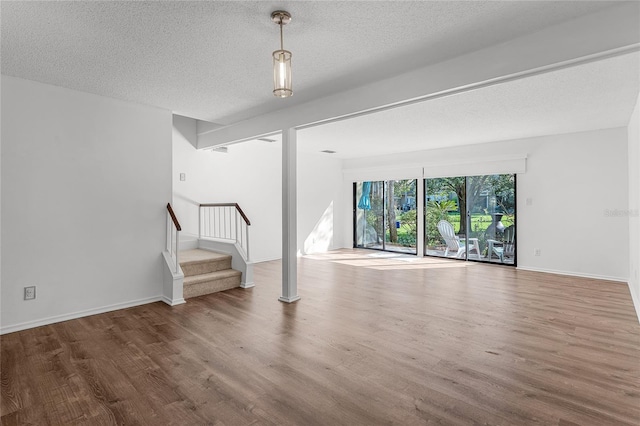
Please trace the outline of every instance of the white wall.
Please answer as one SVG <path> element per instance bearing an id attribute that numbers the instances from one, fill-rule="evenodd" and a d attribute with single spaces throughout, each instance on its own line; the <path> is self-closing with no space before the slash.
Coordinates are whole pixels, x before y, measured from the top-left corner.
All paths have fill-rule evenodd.
<path id="1" fill-rule="evenodd" d="M 420 178 L 421 166 L 443 163 L 464 163 L 486 161 L 492 158 L 527 156 L 527 171 L 517 176 L 518 238 L 518 264 L 519 268 L 599 278 L 627 281 L 629 260 L 627 247 L 629 243 L 629 224 L 626 217 L 615 216 L 617 212 L 627 209 L 627 133 L 625 128 L 603 130 L 492 143 L 344 161 L 345 175 L 363 180 L 378 178 Z M 344 193 L 345 207 L 343 214 L 345 225 L 344 237 L 345 247 L 351 247 L 352 223 L 351 197 Z M 397 170 L 404 168 L 413 171 L 414 176 L 391 176 L 384 168 Z M 534 248 L 541 249 L 541 257 L 533 256 Z M 526 205 L 526 198 L 531 198 L 532 204 Z M 351 182 L 345 182 L 345 189 Z"/>
<path id="2" fill-rule="evenodd" d="M 0 309 L 2 305 L 2 260 L 2 222 L 1 218 L 2 206 L 2 160 L 1 162 L 2 154 L 2 138 L 0 133 Z M 1 134 L 2 122 L 2 118 L 1 120 L 2 112 L 2 103 L 0 100 L 0 132 Z M 0 334 L 2 330 L 1 328 L 2 324 L 1 311 L 0 314 Z M 2 92 L 2 80 L 0 77 L 0 95 Z"/>
<path id="3" fill-rule="evenodd" d="M 162 252 L 165 242 L 165 206 L 171 195 L 171 113 L 167 111 L 20 79 L 2 76 L 2 240 L 1 279 L 2 305 L 2 333 L 66 319 L 158 300 L 162 293 Z M 37 300 L 23 301 L 23 287 L 37 285 Z"/>
<path id="4" fill-rule="evenodd" d="M 254 141 L 231 145 L 226 153 L 196 151 L 196 120 L 174 115 L 173 148 L 173 205 L 183 229 L 183 234 L 198 235 L 198 203 L 237 202 L 250 219 L 251 261 L 256 262 L 278 259 L 282 257 L 282 193 L 281 174 L 282 154 L 280 141 L 270 143 Z M 337 244 L 334 238 L 334 231 L 344 228 L 342 215 L 333 213 L 342 211 L 342 182 L 341 161 L 322 154 L 298 153 L 297 163 L 298 169 L 298 252 L 302 254 L 323 251 L 343 246 L 341 239 Z M 186 181 L 179 181 L 180 173 L 186 173 Z M 298 143 L 305 143 L 299 138 Z"/>
<path id="5" fill-rule="evenodd" d="M 638 97 L 628 128 L 628 147 L 629 199 L 628 206 L 629 228 L 629 285 L 636 311 L 640 321 L 640 280 L 639 276 L 640 264 L 640 172 L 640 96 Z"/>
<path id="6" fill-rule="evenodd" d="M 196 135 L 196 122 L 192 119 L 174 115 L 173 146 L 173 202 L 177 216 L 183 229 L 183 234 L 197 236 L 198 232 L 198 205 L 202 203 L 216 203 L 231 202 L 238 203 L 251 222 L 250 233 L 250 251 L 251 261 L 257 262 L 281 258 L 282 239 L 281 230 L 281 144 L 255 141 L 230 146 L 227 153 L 204 151 L 197 151 L 194 146 Z M 180 173 L 186 173 L 186 181 L 179 181 Z"/>
<path id="7" fill-rule="evenodd" d="M 526 173 L 518 176 L 518 217 L 519 267 L 528 269 L 554 271 L 564 273 L 623 281 L 627 282 L 629 257 L 627 249 L 629 234 L 627 218 L 616 216 L 615 212 L 627 209 L 627 188 L 626 132 L 623 128 L 545 137 L 529 141 L 529 156 Z M 533 248 L 540 248 L 542 255 L 538 257 L 533 256 Z M 526 206 L 526 198 L 532 198 L 532 206 Z"/>
<path id="8" fill-rule="evenodd" d="M 322 153 L 315 154 L 298 152 L 298 185 L 297 189 L 298 213 L 297 221 L 298 237 L 298 252 L 302 254 L 318 253 L 343 247 L 342 232 L 344 228 L 344 217 L 342 213 L 344 209 L 342 191 L 343 180 L 342 175 L 342 161 Z M 299 143 L 304 144 L 304 139 L 300 138 Z"/>

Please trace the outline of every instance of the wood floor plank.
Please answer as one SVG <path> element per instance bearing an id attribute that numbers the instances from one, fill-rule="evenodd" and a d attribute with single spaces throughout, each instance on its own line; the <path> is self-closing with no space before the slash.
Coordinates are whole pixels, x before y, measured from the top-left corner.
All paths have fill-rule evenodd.
<path id="1" fill-rule="evenodd" d="M 13 413 L 19 410 L 29 403 L 25 401 L 29 398 L 29 387 L 24 382 L 25 376 L 20 372 L 19 359 L 24 358 L 24 352 L 16 335 L 6 337 L 2 342 L 0 359 L 3 364 L 17 366 L 11 369 L 6 368 L 1 370 L 1 391 L 0 408 L 3 415 Z"/>
<path id="2" fill-rule="evenodd" d="M 416 257 L 381 257 L 377 251 L 342 250 L 298 259 L 299 302 L 292 304 L 279 303 L 281 266 L 278 261 L 255 264 L 253 289 L 237 289 L 190 299 L 187 304 L 170 307 L 159 302 L 1 336 L 1 424 L 178 425 L 411 425 L 434 424 L 459 425 L 640 425 L 640 328 L 626 284 L 525 271 L 493 265 Z"/>

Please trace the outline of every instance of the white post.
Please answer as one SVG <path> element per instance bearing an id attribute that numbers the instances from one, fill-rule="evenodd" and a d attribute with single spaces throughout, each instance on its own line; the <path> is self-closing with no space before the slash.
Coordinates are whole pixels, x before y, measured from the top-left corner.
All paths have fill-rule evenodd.
<path id="1" fill-rule="evenodd" d="M 199 227 L 199 239 L 202 238 L 202 207 L 198 206 Z"/>
<path id="2" fill-rule="evenodd" d="M 282 130 L 282 137 L 282 296 L 278 299 L 283 302 L 290 303 L 294 302 L 300 299 L 297 293 L 297 196 L 297 170 L 296 166 L 297 160 L 296 130 L 292 128 Z"/>

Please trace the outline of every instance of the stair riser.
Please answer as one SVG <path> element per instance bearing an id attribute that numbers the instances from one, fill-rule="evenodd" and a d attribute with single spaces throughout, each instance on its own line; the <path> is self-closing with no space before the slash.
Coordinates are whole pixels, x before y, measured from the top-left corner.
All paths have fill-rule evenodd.
<path id="1" fill-rule="evenodd" d="M 241 277 L 238 275 L 215 280 L 212 280 L 194 284 L 185 285 L 183 291 L 183 295 L 184 299 L 222 291 L 232 289 L 240 286 L 241 282 Z"/>
<path id="2" fill-rule="evenodd" d="M 218 260 L 213 260 L 208 262 L 193 264 L 189 264 L 181 265 L 181 267 L 185 276 L 191 276 L 204 274 L 223 270 L 231 268 L 231 258 L 225 258 Z"/>

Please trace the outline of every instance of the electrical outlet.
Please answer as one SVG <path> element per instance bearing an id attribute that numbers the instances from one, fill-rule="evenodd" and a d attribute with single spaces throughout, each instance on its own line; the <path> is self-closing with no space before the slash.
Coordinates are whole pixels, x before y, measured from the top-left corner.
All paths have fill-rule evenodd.
<path id="1" fill-rule="evenodd" d="M 541 256 L 541 250 L 539 248 L 535 248 L 534 251 L 534 256 Z"/>
<path id="2" fill-rule="evenodd" d="M 179 177 L 180 179 L 180 181 L 186 181 L 186 174 L 184 173 L 180 173 Z"/>
<path id="3" fill-rule="evenodd" d="M 24 287 L 24 300 L 32 300 L 36 298 L 36 287 L 34 286 Z"/>

